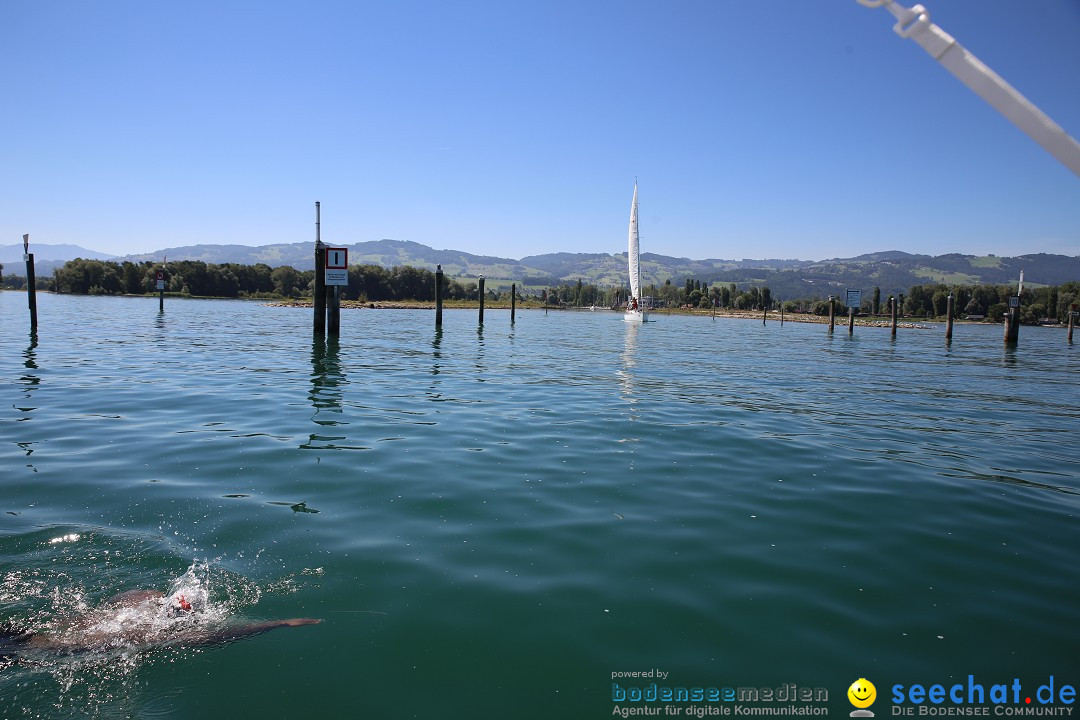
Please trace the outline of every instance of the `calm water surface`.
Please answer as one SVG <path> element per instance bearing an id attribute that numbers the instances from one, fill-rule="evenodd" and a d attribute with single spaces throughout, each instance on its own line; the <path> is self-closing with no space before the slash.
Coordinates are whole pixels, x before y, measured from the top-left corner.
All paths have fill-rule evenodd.
<path id="1" fill-rule="evenodd" d="M 880 718 L 893 683 L 953 683 L 974 674 L 985 682 L 1080 683 L 1080 447 L 1080 356 L 1061 331 L 1022 327 L 1018 348 L 1003 348 L 1000 327 L 958 327 L 949 346 L 940 331 L 837 330 L 831 338 L 820 325 L 659 316 L 639 328 L 610 313 L 509 313 L 488 310 L 482 330 L 473 311 L 448 311 L 440 334 L 429 311 L 345 311 L 341 341 L 312 341 L 310 312 L 241 302 L 171 300 L 159 315 L 156 299 L 39 296 L 40 334 L 29 337 L 25 294 L 0 292 L 0 621 L 47 633 L 119 592 L 143 587 L 200 594 L 202 621 L 212 624 L 292 617 L 322 618 L 321 625 L 285 629 L 218 647 L 124 648 L 71 656 L 38 655 L 0 670 L 3 717 L 134 717 L 611 718 L 613 672 L 662 669 L 672 686 L 799 686 L 828 688 L 830 716 L 847 717 L 847 685 L 863 676 L 878 685 Z"/>

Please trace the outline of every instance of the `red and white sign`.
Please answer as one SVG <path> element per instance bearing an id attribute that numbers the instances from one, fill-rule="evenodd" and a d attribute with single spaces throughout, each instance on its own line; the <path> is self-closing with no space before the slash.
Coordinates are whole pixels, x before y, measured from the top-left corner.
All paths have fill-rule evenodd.
<path id="1" fill-rule="evenodd" d="M 347 248 L 325 247 L 325 256 L 324 284 L 328 286 L 348 286 L 348 263 L 347 258 L 348 252 Z"/>
<path id="2" fill-rule="evenodd" d="M 347 258 L 348 248 L 325 247 L 325 269 L 329 270 L 334 269 L 347 269 L 348 265 Z"/>

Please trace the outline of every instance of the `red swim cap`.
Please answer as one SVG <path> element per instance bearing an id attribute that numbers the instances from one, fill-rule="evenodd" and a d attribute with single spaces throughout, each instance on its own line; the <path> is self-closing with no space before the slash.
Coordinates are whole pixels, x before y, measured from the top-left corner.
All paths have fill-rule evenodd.
<path id="1" fill-rule="evenodd" d="M 186 611 L 190 611 L 192 608 L 191 604 L 188 602 L 183 594 L 177 596 L 177 599 L 180 609 Z"/>

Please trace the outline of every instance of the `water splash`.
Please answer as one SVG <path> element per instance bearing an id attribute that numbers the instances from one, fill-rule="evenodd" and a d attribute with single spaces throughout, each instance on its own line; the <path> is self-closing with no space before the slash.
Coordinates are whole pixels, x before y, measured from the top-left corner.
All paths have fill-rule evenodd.
<path id="1" fill-rule="evenodd" d="M 4 614 L 11 624 L 34 633 L 42 645 L 22 647 L 0 664 L 0 703 L 10 709 L 10 716 L 33 715 L 31 708 L 41 708 L 42 698 L 49 698 L 52 711 L 56 716 L 127 716 L 126 709 L 140 706 L 136 699 L 142 692 L 138 678 L 141 670 L 150 664 L 169 663 L 202 651 L 192 640 L 226 627 L 241 610 L 259 602 L 262 592 L 257 584 L 208 560 L 196 560 L 161 590 L 129 590 L 99 603 L 90 589 L 66 569 L 48 573 L 30 569 L 12 570 L 0 576 L 0 601 L 8 610 Z M 181 595 L 190 608 L 187 612 L 178 608 Z M 8 612 L 19 605 L 25 608 L 23 612 Z"/>

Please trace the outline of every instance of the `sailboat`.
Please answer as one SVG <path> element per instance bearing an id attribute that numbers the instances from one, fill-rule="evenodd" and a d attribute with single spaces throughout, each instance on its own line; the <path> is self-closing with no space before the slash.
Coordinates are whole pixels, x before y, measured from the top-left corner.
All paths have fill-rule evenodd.
<path id="1" fill-rule="evenodd" d="M 629 272 L 630 294 L 624 318 L 625 322 L 639 323 L 647 321 L 647 313 L 641 302 L 639 262 L 639 244 L 637 182 L 635 182 L 629 225 L 628 268 Z"/>

